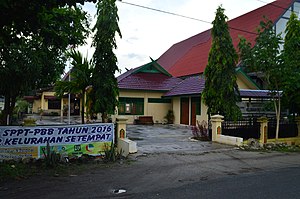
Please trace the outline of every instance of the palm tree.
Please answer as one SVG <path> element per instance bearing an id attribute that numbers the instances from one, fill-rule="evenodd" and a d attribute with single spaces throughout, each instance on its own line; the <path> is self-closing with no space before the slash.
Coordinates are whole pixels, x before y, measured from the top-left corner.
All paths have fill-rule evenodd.
<path id="1" fill-rule="evenodd" d="M 71 76 L 71 77 L 70 81 L 57 81 L 54 88 L 57 96 L 62 97 L 63 96 L 65 92 L 76 94 L 81 94 L 81 114 L 82 124 L 84 124 L 84 114 L 85 100 L 86 88 L 91 85 L 92 67 L 91 62 L 88 61 L 87 58 L 83 58 L 83 57 L 79 51 L 71 50 L 68 54 L 69 56 L 72 60 L 71 64 L 73 67 L 69 72 Z"/>

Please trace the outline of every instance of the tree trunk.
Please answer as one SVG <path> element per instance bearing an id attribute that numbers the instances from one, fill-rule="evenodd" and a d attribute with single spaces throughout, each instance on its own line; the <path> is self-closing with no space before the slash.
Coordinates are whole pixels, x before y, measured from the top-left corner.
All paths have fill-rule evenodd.
<path id="1" fill-rule="evenodd" d="M 105 112 L 101 113 L 102 121 L 102 123 L 106 123 L 107 121 L 107 114 L 108 113 Z"/>
<path id="2" fill-rule="evenodd" d="M 276 83 L 276 89 L 277 87 L 276 91 L 275 96 L 273 96 L 274 103 L 275 107 L 276 119 L 276 133 L 275 140 L 276 144 L 278 142 L 279 134 L 279 126 L 280 120 L 281 106 L 281 102 L 280 97 L 281 99 L 280 93 L 278 87 L 279 89 L 277 82 Z M 276 102 L 277 100 L 277 104 Z"/>
<path id="3" fill-rule="evenodd" d="M 4 110 L 2 112 L 1 121 L 1 125 L 11 125 L 12 120 L 13 110 L 15 106 L 16 98 L 16 96 L 12 96 L 12 98 L 9 94 L 4 96 L 5 97 Z"/>
<path id="4" fill-rule="evenodd" d="M 82 102 L 81 109 L 81 116 L 82 124 L 84 124 L 85 123 L 84 119 L 84 115 L 85 111 L 84 112 L 85 104 L 85 89 L 83 89 L 82 92 L 82 100 L 81 104 Z"/>
<path id="5" fill-rule="evenodd" d="M 280 96 L 278 96 L 278 107 L 275 109 L 277 110 L 276 113 L 276 120 L 277 118 L 276 123 L 276 137 L 275 139 L 277 144 L 279 136 L 279 131 L 280 117 L 281 107 L 281 103 Z"/>

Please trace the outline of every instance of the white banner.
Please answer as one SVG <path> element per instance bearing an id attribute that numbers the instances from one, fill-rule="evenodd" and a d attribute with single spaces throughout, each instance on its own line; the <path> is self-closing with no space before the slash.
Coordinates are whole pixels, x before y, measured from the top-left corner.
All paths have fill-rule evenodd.
<path id="1" fill-rule="evenodd" d="M 114 142 L 114 125 L 111 123 L 102 123 L 100 124 L 71 125 L 69 126 L 50 126 L 26 127 L 6 126 L 0 127 L 0 148 L 28 147 L 33 146 L 45 146 L 48 142 L 51 146 L 60 145 L 65 145 L 82 144 L 94 142 Z"/>

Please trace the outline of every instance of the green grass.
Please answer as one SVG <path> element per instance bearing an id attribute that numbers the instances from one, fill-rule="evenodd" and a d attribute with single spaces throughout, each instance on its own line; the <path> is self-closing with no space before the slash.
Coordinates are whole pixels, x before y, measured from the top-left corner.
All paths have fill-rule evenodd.
<path id="1" fill-rule="evenodd" d="M 0 182 L 5 182 L 13 180 L 20 180 L 28 178 L 32 176 L 38 176 L 42 175 L 45 176 L 57 176 L 55 177 L 64 176 L 79 175 L 85 172 L 100 169 L 108 169 L 117 165 L 120 165 L 118 161 L 116 162 L 110 162 L 106 163 L 101 159 L 90 161 L 92 160 L 82 161 L 77 161 L 69 163 L 59 163 L 52 167 L 47 167 L 45 161 L 40 159 L 34 162 L 26 163 L 12 161 L 0 162 Z M 121 161 L 123 165 L 131 165 L 134 161 L 129 160 L 125 159 Z"/>
<path id="2" fill-rule="evenodd" d="M 35 171 L 28 165 L 21 163 L 16 163 L 11 162 L 13 163 L 0 163 L 0 179 L 1 183 L 3 181 L 15 179 L 19 179 L 26 178 L 32 175 Z"/>
<path id="3" fill-rule="evenodd" d="M 253 148 L 250 146 L 246 146 L 240 147 L 240 149 L 248 151 L 255 151 L 270 152 L 274 151 L 281 152 L 300 152 L 300 146 L 296 145 L 290 145 L 282 144 L 278 143 L 280 144 L 274 144 L 270 145 L 270 144 L 265 145 L 262 147 L 257 148 Z"/>
<path id="4" fill-rule="evenodd" d="M 283 152 L 300 152 L 300 150 L 299 146 L 277 146 L 279 147 L 274 147 L 273 149 L 274 151 Z"/>

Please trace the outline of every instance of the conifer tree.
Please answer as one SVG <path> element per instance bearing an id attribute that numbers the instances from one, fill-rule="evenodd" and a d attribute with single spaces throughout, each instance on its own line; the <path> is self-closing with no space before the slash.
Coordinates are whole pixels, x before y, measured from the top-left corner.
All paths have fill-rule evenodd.
<path id="1" fill-rule="evenodd" d="M 205 103 L 208 107 L 208 115 L 219 114 L 223 115 L 227 118 L 234 119 L 238 119 L 241 114 L 240 108 L 235 104 L 240 100 L 238 87 L 236 81 L 236 67 L 238 56 L 232 43 L 232 39 L 230 35 L 227 22 L 227 17 L 224 13 L 224 9 L 220 6 L 217 10 L 215 18 L 213 22 L 213 26 L 211 34 L 212 36 L 212 43 L 211 48 L 209 54 L 208 63 L 204 73 L 206 81 L 205 82 L 205 88 L 202 95 Z"/>
<path id="2" fill-rule="evenodd" d="M 93 81 L 93 89 L 88 98 L 91 103 L 92 101 L 92 111 L 95 113 L 102 113 L 102 119 L 104 119 L 107 113 L 113 113 L 117 105 L 118 87 L 117 80 L 115 76 L 115 72 L 119 71 L 117 64 L 117 58 L 113 51 L 117 46 L 115 36 L 117 33 L 121 38 L 121 32 L 118 25 L 118 9 L 116 5 L 116 0 L 100 0 L 97 4 L 97 21 L 93 29 L 95 33 L 93 44 L 95 51 L 93 57 L 94 62 Z"/>

